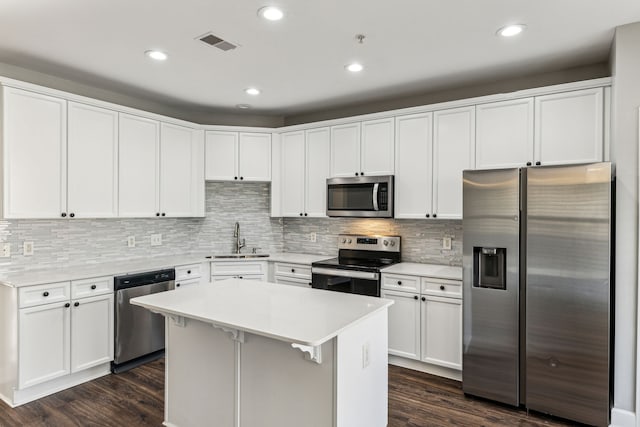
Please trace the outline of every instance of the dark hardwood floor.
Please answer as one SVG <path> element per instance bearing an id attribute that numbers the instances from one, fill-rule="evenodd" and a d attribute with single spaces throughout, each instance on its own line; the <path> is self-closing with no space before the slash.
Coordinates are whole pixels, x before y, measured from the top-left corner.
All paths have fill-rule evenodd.
<path id="1" fill-rule="evenodd" d="M 164 397 L 164 360 L 162 359 L 118 375 L 109 375 L 13 409 L 0 401 L 0 427 L 25 426 L 42 427 L 91 426 L 135 427 L 150 426 L 162 426 Z M 389 366 L 389 427 L 464 426 L 507 426 L 546 427 L 575 425 L 536 414 L 528 414 L 524 411 L 478 399 L 469 398 L 464 395 L 458 382 L 394 366 Z"/>

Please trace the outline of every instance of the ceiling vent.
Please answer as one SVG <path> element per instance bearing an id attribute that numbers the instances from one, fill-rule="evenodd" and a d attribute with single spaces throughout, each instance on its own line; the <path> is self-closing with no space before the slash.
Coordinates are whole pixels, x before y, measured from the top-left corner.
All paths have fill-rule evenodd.
<path id="1" fill-rule="evenodd" d="M 238 44 L 235 44 L 221 38 L 211 33 L 208 33 L 204 35 L 197 38 L 206 44 L 217 48 L 223 51 L 227 51 L 232 50 L 239 46 Z"/>

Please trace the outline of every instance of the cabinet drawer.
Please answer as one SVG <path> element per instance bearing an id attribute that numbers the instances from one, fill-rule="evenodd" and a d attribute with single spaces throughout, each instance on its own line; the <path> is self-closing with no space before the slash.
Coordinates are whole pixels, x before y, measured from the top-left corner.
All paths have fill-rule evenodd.
<path id="1" fill-rule="evenodd" d="M 175 267 L 175 279 L 176 281 L 188 279 L 200 278 L 202 273 L 201 272 L 201 268 L 200 264 L 192 264 L 190 265 L 179 266 Z"/>
<path id="2" fill-rule="evenodd" d="M 220 282 L 220 281 L 233 278 L 238 279 L 254 280 L 261 281 L 266 281 L 266 275 L 252 274 L 241 274 L 237 275 L 211 275 L 211 283 Z"/>
<path id="3" fill-rule="evenodd" d="M 309 265 L 299 264 L 279 263 L 275 263 L 275 267 L 274 272 L 275 275 L 292 277 L 296 278 L 309 279 L 311 278 L 311 268 Z"/>
<path id="4" fill-rule="evenodd" d="M 385 289 L 418 292 L 420 291 L 420 278 L 413 276 L 401 275 L 389 274 L 383 273 L 382 278 L 382 283 L 381 287 Z"/>
<path id="5" fill-rule="evenodd" d="M 113 276 L 108 276 L 106 277 L 102 277 L 87 279 L 72 281 L 71 284 L 71 298 L 75 299 L 106 294 L 113 292 Z"/>
<path id="6" fill-rule="evenodd" d="M 70 298 L 70 282 L 60 282 L 58 283 L 47 284 L 41 285 L 24 287 L 19 289 L 19 307 L 22 308 L 64 301 L 68 301 Z"/>
<path id="7" fill-rule="evenodd" d="M 274 279 L 275 283 L 295 286 L 311 288 L 311 285 L 310 280 L 301 279 L 299 278 L 295 278 L 284 276 L 275 276 L 276 277 Z"/>
<path id="8" fill-rule="evenodd" d="M 460 281 L 443 279 L 427 278 L 422 278 L 421 291 L 424 294 L 460 298 L 462 295 L 462 282 Z"/>
<path id="9" fill-rule="evenodd" d="M 183 289 L 186 287 L 194 285 L 199 285 L 201 279 L 197 278 L 191 278 L 193 279 L 177 280 L 176 279 L 175 285 L 176 289 Z"/>
<path id="10" fill-rule="evenodd" d="M 254 274 L 266 274 L 266 263 L 262 262 L 211 262 L 211 275 L 238 275 L 245 274 L 243 275 Z"/>

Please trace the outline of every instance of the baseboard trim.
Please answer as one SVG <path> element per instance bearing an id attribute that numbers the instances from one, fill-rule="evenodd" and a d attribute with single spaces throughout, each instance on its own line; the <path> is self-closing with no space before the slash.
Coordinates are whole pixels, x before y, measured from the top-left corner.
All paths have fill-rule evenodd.
<path id="1" fill-rule="evenodd" d="M 392 365 L 398 366 L 423 372 L 434 375 L 452 379 L 458 381 L 462 380 L 461 371 L 422 362 L 393 355 L 389 355 L 388 363 Z"/>
<path id="2" fill-rule="evenodd" d="M 636 417 L 635 413 L 630 411 L 617 408 L 613 408 L 611 411 L 611 420 L 610 427 L 637 427 L 636 421 Z"/>

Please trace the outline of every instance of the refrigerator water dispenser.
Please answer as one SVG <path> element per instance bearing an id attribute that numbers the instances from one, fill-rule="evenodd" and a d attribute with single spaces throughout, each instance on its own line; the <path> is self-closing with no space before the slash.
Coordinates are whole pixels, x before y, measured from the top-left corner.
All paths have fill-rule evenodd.
<path id="1" fill-rule="evenodd" d="M 488 288 L 502 290 L 506 290 L 506 248 L 484 247 L 474 247 L 473 253 L 474 265 L 474 269 L 473 287 Z"/>

